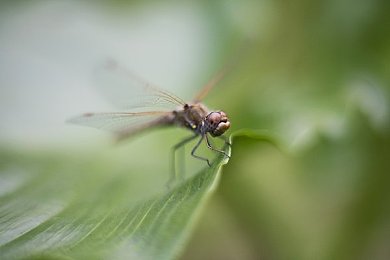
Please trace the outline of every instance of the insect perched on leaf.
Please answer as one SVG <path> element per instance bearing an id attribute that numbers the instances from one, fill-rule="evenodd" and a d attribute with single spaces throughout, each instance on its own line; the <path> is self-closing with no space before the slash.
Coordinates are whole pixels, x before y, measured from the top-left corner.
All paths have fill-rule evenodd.
<path id="1" fill-rule="evenodd" d="M 173 147 L 173 165 L 175 165 L 175 154 L 177 149 L 194 139 L 199 138 L 195 146 L 192 148 L 191 155 L 196 158 L 204 161 L 211 167 L 210 160 L 196 154 L 199 145 L 205 140 L 208 148 L 229 157 L 225 152 L 212 146 L 209 140 L 210 137 L 221 137 L 230 128 L 230 122 L 225 112 L 219 110 L 215 111 L 211 111 L 200 102 L 208 93 L 211 89 L 225 74 L 226 68 L 220 72 L 206 84 L 191 102 L 186 102 L 175 95 L 152 85 L 132 72 L 121 67 L 115 61 L 108 61 L 103 68 L 97 71 L 97 76 L 108 76 L 108 82 L 109 88 L 105 87 L 106 94 L 115 103 L 128 111 L 122 112 L 88 113 L 68 120 L 68 122 L 112 131 L 117 135 L 118 139 L 124 139 L 142 131 L 163 126 L 176 126 L 183 127 L 193 132 L 193 135 L 181 141 Z M 175 106 L 169 110 L 166 109 L 166 105 Z M 174 171 L 173 178 L 177 175 Z M 129 92 L 127 96 L 125 92 Z"/>

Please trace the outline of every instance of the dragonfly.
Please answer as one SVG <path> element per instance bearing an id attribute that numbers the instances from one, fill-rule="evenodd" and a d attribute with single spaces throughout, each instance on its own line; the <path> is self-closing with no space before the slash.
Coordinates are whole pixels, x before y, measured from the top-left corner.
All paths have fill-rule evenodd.
<path id="1" fill-rule="evenodd" d="M 126 139 L 139 133 L 151 129 L 168 126 L 173 126 L 185 128 L 192 132 L 192 135 L 184 139 L 172 147 L 173 174 L 169 182 L 176 178 L 175 161 L 177 149 L 198 138 L 197 142 L 191 151 L 191 155 L 195 158 L 206 162 L 209 167 L 212 167 L 209 159 L 195 153 L 204 140 L 208 148 L 214 152 L 222 154 L 227 157 L 231 157 L 226 152 L 214 147 L 211 143 L 209 137 L 215 137 L 222 138 L 226 144 L 230 145 L 226 138 L 222 135 L 229 129 L 231 124 L 227 115 L 223 110 L 210 110 L 201 102 L 215 85 L 221 80 L 226 73 L 227 68 L 224 68 L 207 82 L 191 102 L 186 102 L 179 97 L 150 83 L 131 71 L 121 66 L 116 61 L 110 60 L 104 64 L 103 68 L 98 70 L 96 74 L 99 75 L 105 74 L 109 75 L 107 83 L 110 87 L 103 88 L 114 104 L 118 104 L 124 111 L 115 112 L 85 113 L 81 115 L 70 119 L 67 122 L 111 131 L 116 134 L 118 140 Z"/>

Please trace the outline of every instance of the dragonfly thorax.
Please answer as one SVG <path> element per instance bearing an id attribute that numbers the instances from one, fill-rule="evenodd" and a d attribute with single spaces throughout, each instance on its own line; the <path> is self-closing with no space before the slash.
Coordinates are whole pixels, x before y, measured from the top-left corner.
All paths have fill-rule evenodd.
<path id="1" fill-rule="evenodd" d="M 196 132 L 200 132 L 201 130 L 202 123 L 208 114 L 208 110 L 203 104 L 199 103 L 195 103 L 193 104 L 185 104 L 183 108 L 178 109 L 174 111 L 174 122 L 184 127 Z"/>

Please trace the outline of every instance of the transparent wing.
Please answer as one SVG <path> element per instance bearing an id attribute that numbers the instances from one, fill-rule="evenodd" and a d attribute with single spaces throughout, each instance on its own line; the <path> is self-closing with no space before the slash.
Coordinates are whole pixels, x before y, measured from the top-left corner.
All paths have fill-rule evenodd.
<path id="1" fill-rule="evenodd" d="M 244 52 L 247 52 L 244 50 L 248 50 L 248 42 L 246 41 L 242 43 L 241 43 L 240 47 L 235 52 L 231 59 L 207 82 L 201 89 L 194 98 L 193 101 L 198 102 L 202 101 L 208 94 L 213 88 L 215 86 L 231 71 L 234 69 L 234 68 L 238 63 L 244 56 Z"/>
<path id="2" fill-rule="evenodd" d="M 214 86 L 223 79 L 226 74 L 231 68 L 231 65 L 229 64 L 230 66 L 226 66 L 210 79 L 202 88 L 197 94 L 194 99 L 195 102 L 199 102 L 203 100 Z"/>
<path id="3" fill-rule="evenodd" d="M 146 112 L 125 112 L 91 113 L 87 113 L 69 120 L 66 122 L 80 125 L 87 126 L 110 131 L 120 135 L 125 135 L 127 136 L 145 129 L 154 127 L 159 126 L 168 125 L 171 123 L 170 118 L 171 112 L 159 111 L 150 111 Z"/>
<path id="4" fill-rule="evenodd" d="M 131 71 L 121 66 L 113 60 L 108 60 L 95 70 L 95 84 L 107 99 L 114 105 L 122 109 L 137 109 L 144 111 L 155 110 L 156 108 L 170 110 L 178 106 L 182 106 L 186 103 L 182 99 L 167 91 L 161 89 L 153 85 Z"/>

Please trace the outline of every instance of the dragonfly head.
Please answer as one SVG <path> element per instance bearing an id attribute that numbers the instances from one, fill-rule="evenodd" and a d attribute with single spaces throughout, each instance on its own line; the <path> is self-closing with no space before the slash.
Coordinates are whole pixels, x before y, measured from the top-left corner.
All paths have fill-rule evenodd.
<path id="1" fill-rule="evenodd" d="M 230 122 L 226 114 L 222 111 L 218 111 L 216 112 L 212 112 L 207 115 L 205 119 L 205 122 L 207 126 L 207 132 L 210 132 L 211 135 L 215 137 L 215 136 L 219 136 L 221 135 L 228 130 L 230 126 Z"/>

